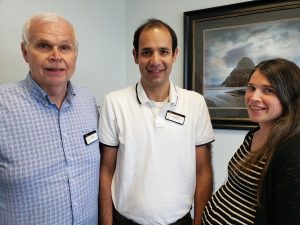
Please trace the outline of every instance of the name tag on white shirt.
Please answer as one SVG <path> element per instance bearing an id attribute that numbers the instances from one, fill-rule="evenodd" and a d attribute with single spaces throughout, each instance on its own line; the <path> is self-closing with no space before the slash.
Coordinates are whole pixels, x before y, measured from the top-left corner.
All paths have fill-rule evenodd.
<path id="1" fill-rule="evenodd" d="M 89 133 L 84 135 L 84 139 L 87 146 L 88 145 L 98 140 L 98 136 L 96 131 L 93 131 Z"/>
<path id="2" fill-rule="evenodd" d="M 179 124 L 183 125 L 185 120 L 185 115 L 180 114 L 172 111 L 168 110 L 166 114 L 165 119 Z"/>

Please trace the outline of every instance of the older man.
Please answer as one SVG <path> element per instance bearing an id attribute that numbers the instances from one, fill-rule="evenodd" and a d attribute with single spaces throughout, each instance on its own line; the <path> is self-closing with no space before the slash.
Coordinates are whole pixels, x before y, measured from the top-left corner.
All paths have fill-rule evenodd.
<path id="1" fill-rule="evenodd" d="M 75 69 L 78 43 L 73 26 L 65 19 L 57 15 L 48 13 L 35 15 L 26 22 L 23 29 L 23 41 L 21 45 L 23 56 L 29 67 L 29 72 L 25 80 L 12 84 L 0 87 L 0 225 L 70 225 L 77 224 L 84 225 L 98 225 L 98 205 L 99 167 L 100 157 L 98 135 L 98 112 L 95 99 L 87 89 L 72 85 L 70 81 Z"/>

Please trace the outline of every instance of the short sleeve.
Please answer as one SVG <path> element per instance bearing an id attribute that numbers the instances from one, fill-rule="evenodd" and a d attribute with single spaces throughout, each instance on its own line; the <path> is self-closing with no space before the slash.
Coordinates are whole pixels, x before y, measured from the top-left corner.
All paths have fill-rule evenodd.
<path id="1" fill-rule="evenodd" d="M 199 95 L 199 106 L 197 114 L 197 118 L 196 135 L 196 146 L 203 145 L 214 141 L 214 137 L 213 130 L 209 113 L 206 103 L 202 95 Z"/>
<path id="2" fill-rule="evenodd" d="M 116 115 L 114 110 L 113 103 L 112 99 L 110 94 L 109 94 L 105 96 L 105 97 L 103 105 L 100 110 L 100 125 L 99 129 L 100 135 L 100 142 L 103 144 L 111 146 L 118 146 L 119 144 L 117 137 L 117 136 Z"/>

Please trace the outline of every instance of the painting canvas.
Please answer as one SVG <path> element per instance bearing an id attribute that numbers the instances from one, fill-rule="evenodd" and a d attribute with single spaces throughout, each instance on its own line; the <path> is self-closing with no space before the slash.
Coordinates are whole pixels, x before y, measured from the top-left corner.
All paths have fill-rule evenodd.
<path id="1" fill-rule="evenodd" d="M 240 118 L 247 116 L 244 99 L 244 95 L 247 84 L 248 77 L 255 65 L 261 61 L 276 57 L 282 57 L 293 61 L 300 66 L 300 56 L 299 49 L 294 46 L 300 46 L 300 38 L 295 38 L 300 36 L 300 19 L 292 19 L 290 20 L 274 21 L 263 23 L 231 27 L 226 27 L 218 29 L 210 29 L 204 30 L 204 48 L 203 93 L 210 111 L 212 117 Z"/>

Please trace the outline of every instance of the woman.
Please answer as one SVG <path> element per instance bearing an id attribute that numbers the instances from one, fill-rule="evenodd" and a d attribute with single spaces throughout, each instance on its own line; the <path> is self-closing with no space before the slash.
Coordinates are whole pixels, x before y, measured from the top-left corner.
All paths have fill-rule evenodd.
<path id="1" fill-rule="evenodd" d="M 248 132 L 243 143 L 231 159 L 228 165 L 228 179 L 214 194 L 206 205 L 202 218 L 203 224 L 268 224 L 272 225 L 281 224 L 299 224 L 300 220 L 300 68 L 293 62 L 280 58 L 260 62 L 254 69 L 249 78 L 245 99 L 249 116 L 252 121 L 258 123 L 259 127 Z"/>

